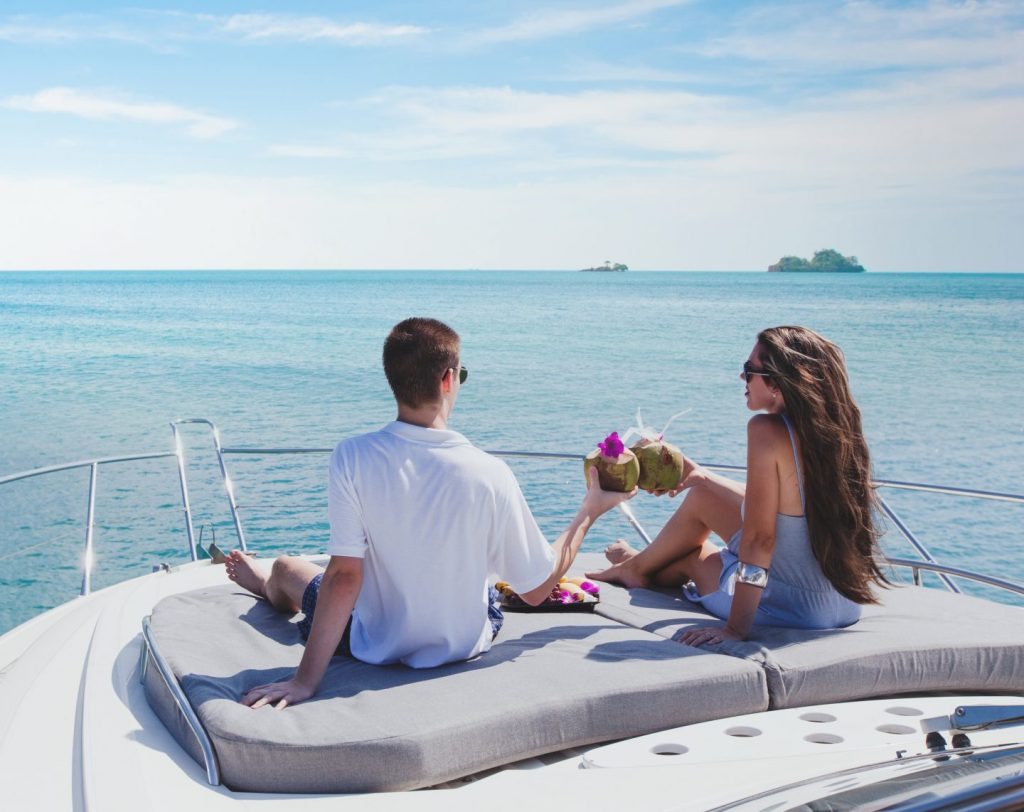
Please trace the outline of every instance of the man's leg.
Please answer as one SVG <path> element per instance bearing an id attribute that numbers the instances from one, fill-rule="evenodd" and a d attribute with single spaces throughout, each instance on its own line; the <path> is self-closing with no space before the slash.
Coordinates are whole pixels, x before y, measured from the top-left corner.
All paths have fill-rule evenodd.
<path id="1" fill-rule="evenodd" d="M 278 611 L 289 614 L 297 614 L 301 609 L 302 598 L 306 588 L 315 576 L 323 573 L 323 568 L 305 559 L 289 556 L 280 556 L 273 563 L 270 575 L 266 576 L 249 555 L 234 550 L 229 555 L 225 565 L 229 579 L 251 592 L 268 600 Z"/>

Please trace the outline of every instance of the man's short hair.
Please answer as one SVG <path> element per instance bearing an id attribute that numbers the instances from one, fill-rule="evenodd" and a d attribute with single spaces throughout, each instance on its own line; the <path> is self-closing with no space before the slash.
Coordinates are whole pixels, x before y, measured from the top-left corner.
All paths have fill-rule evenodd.
<path id="1" fill-rule="evenodd" d="M 402 321 L 392 329 L 384 344 L 383 355 L 383 365 L 388 382 L 397 401 L 402 404 L 415 408 L 439 401 L 439 383 L 448 369 L 459 369 L 460 338 L 457 333 L 445 324 L 435 319 L 415 317 Z"/>

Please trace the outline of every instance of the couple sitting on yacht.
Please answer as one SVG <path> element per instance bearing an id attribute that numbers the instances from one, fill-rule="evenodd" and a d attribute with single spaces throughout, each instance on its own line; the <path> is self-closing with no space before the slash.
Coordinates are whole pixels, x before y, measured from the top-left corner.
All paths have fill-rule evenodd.
<path id="1" fill-rule="evenodd" d="M 383 366 L 398 406 L 398 419 L 378 431 L 341 441 L 331 458 L 329 476 L 330 559 L 326 571 L 302 558 L 281 556 L 267 575 L 245 555 L 234 550 L 226 562 L 228 577 L 286 614 L 304 613 L 298 629 L 307 642 L 299 667 L 290 680 L 252 687 L 240 700 L 254 709 L 269 704 L 280 709 L 314 695 L 334 653 L 345 653 L 371 664 L 403 663 L 417 669 L 472 658 L 489 649 L 503 622 L 498 596 L 488 579 L 497 573 L 529 604 L 540 604 L 569 569 L 588 530 L 601 515 L 636 494 L 602 491 L 593 469 L 578 513 L 552 545 L 545 541 L 510 469 L 447 427 L 467 371 L 461 364 L 459 335 L 436 319 L 410 318 L 395 326 L 384 343 Z M 745 637 L 754 623 L 819 628 L 846 626 L 858 620 L 860 604 L 874 602 L 870 586 L 885 581 L 876 562 L 868 454 L 839 349 L 805 328 L 780 327 L 762 332 L 744 368 L 749 409 L 767 412 L 751 419 L 748 429 L 748 478 L 745 486 L 706 472 L 687 459 L 677 492 L 690 493 L 650 547 L 638 553 L 619 540 L 605 551 L 613 566 L 590 577 L 631 587 L 649 584 L 680 586 L 727 625 L 690 630 L 680 640 L 693 645 Z M 711 531 L 730 542 L 724 550 L 707 541 Z"/>

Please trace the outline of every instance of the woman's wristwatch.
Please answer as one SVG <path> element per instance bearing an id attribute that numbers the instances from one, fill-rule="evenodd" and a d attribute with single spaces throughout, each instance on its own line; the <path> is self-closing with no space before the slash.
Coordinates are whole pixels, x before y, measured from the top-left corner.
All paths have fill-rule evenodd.
<path id="1" fill-rule="evenodd" d="M 766 586 L 768 579 L 769 569 L 746 563 L 740 561 L 737 572 L 737 582 L 747 584 L 762 589 Z"/>

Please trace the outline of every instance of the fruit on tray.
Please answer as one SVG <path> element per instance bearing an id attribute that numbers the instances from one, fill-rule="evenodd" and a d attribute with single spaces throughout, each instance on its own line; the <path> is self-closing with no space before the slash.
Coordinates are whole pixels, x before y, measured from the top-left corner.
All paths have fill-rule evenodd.
<path id="1" fill-rule="evenodd" d="M 563 577 L 543 602 L 536 607 L 531 607 L 516 593 L 512 589 L 507 582 L 497 582 L 495 587 L 502 596 L 502 603 L 507 606 L 514 607 L 536 608 L 551 607 L 579 603 L 596 603 L 599 599 L 599 587 L 591 581 L 581 578 L 567 578 Z"/>
<path id="2" fill-rule="evenodd" d="M 661 490 L 670 490 L 678 487 L 683 473 L 683 454 L 679 448 L 662 440 L 642 440 L 632 446 L 631 450 L 637 458 L 640 470 L 637 484 L 640 489 L 651 492 Z"/>
<path id="3" fill-rule="evenodd" d="M 607 491 L 626 492 L 632 491 L 637 485 L 640 474 L 640 464 L 635 454 L 630 450 L 625 448 L 616 431 L 612 432 L 596 449 L 586 456 L 584 463 L 585 476 L 589 479 L 591 467 L 596 467 L 599 475 L 599 483 L 602 489 Z"/>

